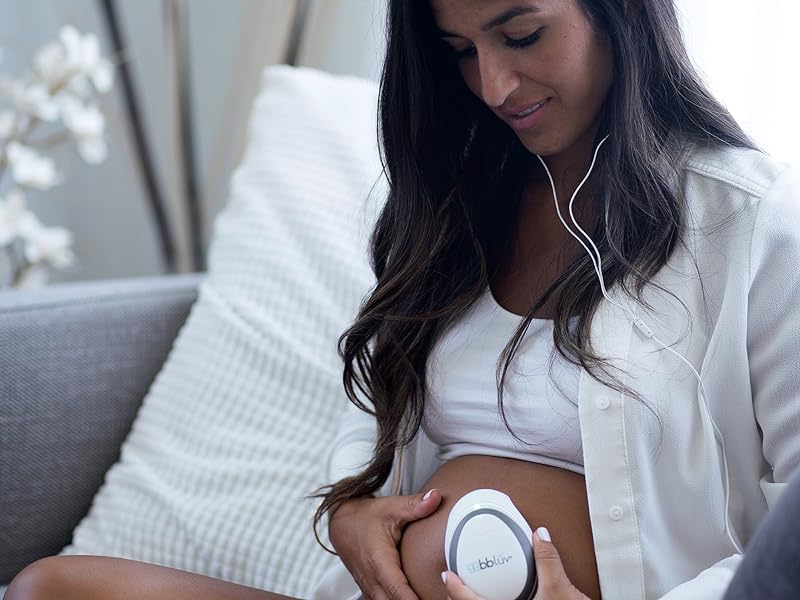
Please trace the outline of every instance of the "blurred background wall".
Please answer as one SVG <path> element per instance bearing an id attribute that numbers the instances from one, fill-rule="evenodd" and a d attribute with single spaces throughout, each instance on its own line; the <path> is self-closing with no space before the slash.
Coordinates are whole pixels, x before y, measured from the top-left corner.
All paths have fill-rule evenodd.
<path id="1" fill-rule="evenodd" d="M 196 153 L 205 247 L 209 240 L 214 217 L 226 202 L 230 174 L 241 156 L 249 108 L 260 83 L 259 74 L 266 65 L 284 62 L 296 18 L 302 15 L 305 25 L 296 64 L 377 80 L 384 49 L 385 0 L 182 0 L 188 13 L 188 56 L 191 67 L 192 134 Z M 800 164 L 796 141 L 800 136 L 800 122 L 793 107 L 800 88 L 793 70 L 800 55 L 800 38 L 790 30 L 800 19 L 800 3 L 795 0 L 764 0 L 756 10 L 744 0 L 676 0 L 690 55 L 714 91 L 746 129 L 776 158 Z M 164 272 L 155 226 L 136 159 L 117 77 L 112 93 L 102 97 L 102 109 L 106 116 L 109 156 L 105 164 L 89 167 L 83 163 L 71 145 L 54 153 L 66 182 L 53 190 L 29 195 L 29 205 L 46 225 L 59 225 L 73 231 L 78 265 L 65 271 L 50 270 L 50 282 L 159 274 Z M 170 0 L 115 0 L 128 50 L 122 58 L 131 68 L 176 248 L 178 271 L 192 270 L 183 197 L 176 112 L 177 88 L 167 9 Z M 0 0 L 0 71 L 7 76 L 19 73 L 40 45 L 55 38 L 61 25 L 73 24 L 84 32 L 96 32 L 107 56 L 111 51 L 98 0 Z"/>
<path id="2" fill-rule="evenodd" d="M 190 0 L 184 4 L 187 11 L 193 130 L 204 226 L 203 239 L 208 242 L 214 217 L 226 203 L 229 178 L 242 153 L 249 109 L 260 84 L 260 73 L 266 65 L 284 62 L 296 11 L 307 5 L 302 40 L 297 52 L 298 64 L 338 73 L 376 79 L 383 50 L 383 0 L 314 0 L 305 3 L 294 0 Z M 101 97 L 101 107 L 107 119 L 108 159 L 100 165 L 88 167 L 69 144 L 52 153 L 65 177 L 63 185 L 48 191 L 28 194 L 28 204 L 45 225 L 60 225 L 72 231 L 78 264 L 63 271 L 50 270 L 50 282 L 159 274 L 164 271 L 155 230 L 125 113 L 119 75 L 111 94 Z M 177 88 L 166 5 L 164 0 L 115 0 L 119 18 L 129 49 L 125 56 L 132 73 L 177 252 L 177 265 L 180 271 L 192 270 L 187 237 L 187 219 L 182 208 L 183 186 L 179 163 L 179 141 L 175 110 Z M 112 51 L 98 0 L 0 0 L 0 70 L 5 75 L 20 75 L 37 48 L 55 38 L 61 25 L 73 24 L 82 32 L 96 32 L 107 57 Z"/>

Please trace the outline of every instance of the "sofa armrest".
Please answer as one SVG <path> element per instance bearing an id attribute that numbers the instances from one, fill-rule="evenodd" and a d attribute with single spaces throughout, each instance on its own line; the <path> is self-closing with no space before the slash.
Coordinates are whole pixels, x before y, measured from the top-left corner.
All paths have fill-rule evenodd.
<path id="1" fill-rule="evenodd" d="M 140 403 L 164 360 L 195 299 L 203 274 L 181 275 L 55 285 L 36 291 L 8 291 L 0 293 L 0 585 L 8 583 L 21 568 L 39 558 L 58 553 L 70 540 L 72 531 L 85 515 L 110 466 L 118 459 L 120 447 L 130 428 Z"/>

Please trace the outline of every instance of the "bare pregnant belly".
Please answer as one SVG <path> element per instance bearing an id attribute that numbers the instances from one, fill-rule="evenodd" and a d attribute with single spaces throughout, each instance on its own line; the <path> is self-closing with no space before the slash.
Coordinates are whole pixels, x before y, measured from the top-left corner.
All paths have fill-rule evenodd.
<path id="1" fill-rule="evenodd" d="M 496 489 L 508 495 L 533 529 L 543 525 L 550 530 L 553 541 L 560 554 L 567 574 L 574 585 L 591 599 L 600 599 L 600 593 L 584 478 L 579 474 L 564 469 L 521 460 L 473 455 L 460 457 L 442 465 L 420 491 L 436 488 L 442 495 L 442 503 L 435 513 L 428 518 L 412 523 L 405 528 L 400 545 L 400 553 L 403 569 L 413 589 L 422 600 L 446 600 L 446 594 L 440 576 L 441 571 L 445 570 L 444 541 L 447 519 L 450 510 L 460 497 L 472 490 L 482 488 Z"/>

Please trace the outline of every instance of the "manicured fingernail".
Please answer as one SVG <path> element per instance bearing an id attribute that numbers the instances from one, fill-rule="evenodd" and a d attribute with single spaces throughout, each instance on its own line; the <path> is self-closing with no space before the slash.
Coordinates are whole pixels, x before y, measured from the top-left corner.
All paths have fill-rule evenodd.
<path id="1" fill-rule="evenodd" d="M 536 531 L 536 532 L 540 539 L 547 542 L 551 542 L 551 537 L 549 532 L 547 528 L 543 527 L 539 527 Z"/>
<path id="2" fill-rule="evenodd" d="M 423 502 L 427 500 L 431 495 L 434 490 L 435 489 L 431 489 L 423 496 L 422 500 Z"/>
<path id="3" fill-rule="evenodd" d="M 442 571 L 444 572 L 441 572 L 441 578 L 444 584 L 446 585 L 447 581 L 447 575 L 446 571 Z"/>

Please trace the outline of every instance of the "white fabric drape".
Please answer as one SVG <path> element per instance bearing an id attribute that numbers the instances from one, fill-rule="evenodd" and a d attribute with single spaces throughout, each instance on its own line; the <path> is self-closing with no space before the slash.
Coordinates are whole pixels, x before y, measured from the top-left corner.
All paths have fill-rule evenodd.
<path id="1" fill-rule="evenodd" d="M 796 0 L 762 0 L 756 3 L 745 0 L 676 0 L 690 57 L 718 99 L 723 102 L 746 131 L 774 158 L 800 165 L 800 120 L 797 101 L 800 94 L 800 79 L 797 75 L 800 56 L 800 3 Z"/>

